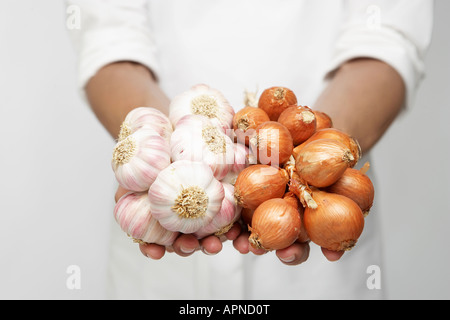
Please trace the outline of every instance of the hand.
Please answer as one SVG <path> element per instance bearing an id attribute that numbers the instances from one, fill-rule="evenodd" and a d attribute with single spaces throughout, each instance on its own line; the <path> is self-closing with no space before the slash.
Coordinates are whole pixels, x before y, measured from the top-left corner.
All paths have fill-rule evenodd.
<path id="1" fill-rule="evenodd" d="M 219 237 L 212 235 L 199 240 L 194 236 L 190 234 L 181 234 L 169 248 L 158 244 L 139 244 L 139 248 L 143 255 L 156 260 L 160 259 L 164 256 L 166 252 L 174 252 L 179 255 L 185 257 L 189 256 L 196 251 L 201 250 L 206 254 L 212 255 L 216 254 L 222 250 L 222 240 L 235 240 L 239 235 L 241 231 L 239 224 L 235 224 L 221 239 Z M 128 190 L 125 189 L 119 186 L 115 195 L 115 201 L 117 202 Z"/>
<path id="2" fill-rule="evenodd" d="M 309 243 L 300 243 L 296 242 L 288 247 L 280 250 L 276 250 L 276 255 L 281 262 L 286 265 L 298 265 L 304 262 L 308 259 L 309 255 L 310 248 Z M 244 255 L 251 252 L 257 255 L 261 255 L 266 253 L 267 251 L 260 249 L 256 249 L 250 245 L 248 240 L 249 232 L 242 232 L 233 242 L 234 248 Z M 339 252 L 333 251 L 323 248 L 321 248 L 324 255 L 329 261 L 336 261 L 340 259 L 344 253 L 343 251 Z"/>

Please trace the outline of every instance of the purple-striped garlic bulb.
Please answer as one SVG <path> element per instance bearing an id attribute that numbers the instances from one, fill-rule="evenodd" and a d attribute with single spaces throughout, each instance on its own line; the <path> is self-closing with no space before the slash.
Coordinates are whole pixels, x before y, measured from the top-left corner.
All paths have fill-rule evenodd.
<path id="1" fill-rule="evenodd" d="M 142 243 L 153 243 L 166 246 L 171 246 L 178 235 L 177 232 L 170 231 L 161 226 L 160 224 L 153 216 L 150 209 L 150 204 L 147 192 L 128 192 L 119 199 L 115 206 L 114 213 L 115 219 L 121 228 L 126 233 L 137 242 Z"/>
<path id="2" fill-rule="evenodd" d="M 234 159 L 233 164 L 230 169 L 228 173 L 225 177 L 221 179 L 222 182 L 231 183 L 233 186 L 239 173 L 245 168 L 248 167 L 251 162 L 252 156 L 249 148 L 243 144 L 239 143 L 234 143 L 233 148 L 234 146 Z"/>
<path id="3" fill-rule="evenodd" d="M 206 116 L 208 118 L 215 124 L 222 128 L 224 132 L 227 130 L 232 129 L 232 121 L 235 113 L 234 110 L 221 92 L 205 84 L 198 84 L 193 86 L 189 89 L 173 98 L 170 105 L 170 109 L 169 118 L 175 128 L 179 120 L 186 115 L 190 114 Z"/>
<path id="4" fill-rule="evenodd" d="M 131 191 L 147 191 L 161 170 L 167 167 L 170 163 L 170 149 L 165 139 L 156 133 L 153 129 L 147 128 L 141 128 L 118 142 L 114 147 L 112 159 L 112 167 L 116 178 L 119 184 L 124 188 Z"/>
<path id="5" fill-rule="evenodd" d="M 174 162 L 169 166 L 160 172 L 158 176 L 148 191 L 150 201 L 151 211 L 153 215 L 160 223 L 165 228 L 172 231 L 178 231 L 184 233 L 192 233 L 211 222 L 214 217 L 220 210 L 225 194 L 224 188 L 221 182 L 215 178 L 211 169 L 208 165 L 202 162 L 195 162 L 187 160 L 180 160 Z"/>
<path id="6" fill-rule="evenodd" d="M 206 117 L 199 115 L 187 115 L 179 120 L 178 123 L 171 136 L 171 156 L 173 161 L 183 160 L 202 161 L 210 166 L 216 179 L 220 180 L 224 178 L 234 164 L 234 148 L 232 140 Z"/>
<path id="7" fill-rule="evenodd" d="M 148 127 L 155 130 L 159 135 L 169 142 L 173 129 L 172 125 L 169 119 L 165 114 L 158 110 L 154 108 L 150 107 L 139 107 L 132 110 L 128 113 L 121 126 L 118 141 L 122 140 L 139 129 L 144 127 Z"/>
<path id="8" fill-rule="evenodd" d="M 195 236 L 200 239 L 206 236 L 213 234 L 217 236 L 220 236 L 228 232 L 233 225 L 240 217 L 242 207 L 237 205 L 234 199 L 234 185 L 227 183 L 222 183 L 225 192 L 225 196 L 222 203 L 221 209 L 208 225 L 199 229 L 199 230 L 194 233 Z"/>

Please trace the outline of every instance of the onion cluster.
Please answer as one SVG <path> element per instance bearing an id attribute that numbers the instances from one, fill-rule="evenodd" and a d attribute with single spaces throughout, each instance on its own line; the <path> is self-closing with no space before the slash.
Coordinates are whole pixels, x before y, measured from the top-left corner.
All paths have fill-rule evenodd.
<path id="1" fill-rule="evenodd" d="M 242 207 L 242 221 L 248 226 L 250 233 L 249 242 L 253 247 L 269 251 L 286 248 L 295 242 L 305 242 L 310 241 L 324 248 L 336 251 L 350 250 L 356 243 L 362 233 L 366 216 L 373 204 L 374 194 L 373 184 L 365 173 L 369 167 L 368 162 L 359 170 L 354 168 L 362 156 L 358 141 L 341 130 L 334 128 L 332 120 L 326 113 L 313 110 L 307 106 L 298 105 L 297 98 L 291 89 L 280 87 L 272 87 L 263 91 L 256 106 L 247 106 L 235 115 L 233 120 L 236 140 L 248 146 L 255 162 L 243 170 L 236 179 L 234 196 L 238 205 Z"/>

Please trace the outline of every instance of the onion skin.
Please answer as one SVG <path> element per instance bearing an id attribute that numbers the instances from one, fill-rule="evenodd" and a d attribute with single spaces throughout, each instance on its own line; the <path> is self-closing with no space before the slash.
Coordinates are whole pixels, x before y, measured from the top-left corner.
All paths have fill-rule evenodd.
<path id="1" fill-rule="evenodd" d="M 302 243 L 308 242 L 310 240 L 303 223 L 304 209 L 300 202 L 300 201 L 294 193 L 290 191 L 289 191 L 284 195 L 283 199 L 289 203 L 291 205 L 298 210 L 300 216 L 301 224 L 300 232 L 297 239 L 297 242 Z"/>
<path id="2" fill-rule="evenodd" d="M 280 198 L 284 195 L 287 184 L 289 181 L 289 176 L 285 170 L 267 165 L 257 164 L 248 167 L 241 171 L 236 179 L 234 195 L 237 204 L 244 208 L 255 209 L 262 203 L 267 200 L 274 198 Z"/>
<path id="3" fill-rule="evenodd" d="M 269 117 L 271 121 L 277 121 L 281 113 L 288 107 L 293 105 L 297 105 L 297 98 L 293 91 L 288 88 L 283 87 L 279 86 L 275 86 L 264 90 L 260 96 L 258 103 L 258 107 L 262 109 L 266 112 Z"/>
<path id="4" fill-rule="evenodd" d="M 267 251 L 283 249 L 287 247 L 296 241 L 300 233 L 301 223 L 300 216 L 298 210 L 284 199 L 276 198 L 278 199 L 270 199 L 262 203 L 254 212 L 252 219 L 252 226 L 249 228 L 251 232 L 249 239 L 250 244 L 257 249 L 263 249 Z"/>
<path id="5" fill-rule="evenodd" d="M 326 187 L 336 182 L 342 175 L 354 158 L 349 149 L 342 143 L 336 140 L 330 139 L 321 139 L 310 142 L 301 149 L 296 158 L 296 170 L 300 179 L 313 186 L 318 187 Z"/>
<path id="6" fill-rule="evenodd" d="M 315 115 L 309 107 L 305 106 L 290 106 L 279 115 L 278 122 L 284 125 L 288 129 L 291 134 L 293 141 L 294 147 L 305 141 L 316 132 L 316 120 Z"/>
<path id="7" fill-rule="evenodd" d="M 358 205 L 352 200 L 344 196 L 319 190 L 315 190 L 313 194 L 314 199 L 318 205 L 317 209 L 313 209 L 306 207 L 304 213 L 304 224 L 308 234 L 312 242 L 324 248 L 334 251 L 347 251 L 353 248 L 357 242 L 364 228 L 364 217 L 362 212 Z"/>
<path id="8" fill-rule="evenodd" d="M 250 140 L 250 148 L 253 154 L 255 154 L 259 163 L 269 165 L 280 166 L 287 162 L 292 154 L 294 146 L 292 137 L 288 129 L 280 123 L 275 121 L 269 121 L 257 126 L 255 134 Z"/>
<path id="9" fill-rule="evenodd" d="M 374 198 L 374 187 L 372 182 L 368 176 L 363 173 L 359 170 L 352 168 L 348 168 L 344 173 L 339 180 L 330 186 L 325 189 L 328 192 L 339 194 L 347 197 L 351 199 L 357 203 L 363 212 L 364 216 L 367 216 L 373 204 Z"/>
<path id="10" fill-rule="evenodd" d="M 264 110 L 257 107 L 250 106 L 246 106 L 240 110 L 234 115 L 233 120 L 233 128 L 238 142 L 239 142 L 248 146 L 249 144 L 249 140 L 256 129 L 259 125 L 270 120 L 269 116 L 267 114 Z"/>
<path id="11" fill-rule="evenodd" d="M 310 142 L 321 139 L 332 139 L 337 140 L 341 142 L 349 148 L 353 155 L 354 159 L 350 164 L 350 167 L 354 167 L 359 160 L 362 156 L 361 148 L 357 140 L 341 130 L 334 128 L 327 128 L 318 130 L 309 138 L 301 144 L 295 147 L 293 151 L 294 157 L 298 154 L 303 147 Z"/>
<path id="12" fill-rule="evenodd" d="M 333 123 L 331 117 L 327 114 L 324 112 L 313 110 L 314 113 L 316 117 L 316 130 L 320 130 L 326 128 L 331 128 L 333 127 Z"/>

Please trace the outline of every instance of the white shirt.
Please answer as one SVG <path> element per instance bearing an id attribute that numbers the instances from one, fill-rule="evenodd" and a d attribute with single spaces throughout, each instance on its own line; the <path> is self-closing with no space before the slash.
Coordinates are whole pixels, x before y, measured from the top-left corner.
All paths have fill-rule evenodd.
<path id="1" fill-rule="evenodd" d="M 433 1 L 429 0 L 238 0 L 123 0 L 74 0 L 68 2 L 79 7 L 81 15 L 80 29 L 71 29 L 71 35 L 79 56 L 79 83 L 80 89 L 103 66 L 114 61 L 131 60 L 144 64 L 155 73 L 164 92 L 171 98 L 198 83 L 205 83 L 223 92 L 236 111 L 243 107 L 243 90 L 258 91 L 277 84 L 291 88 L 297 96 L 300 104 L 312 106 L 326 84 L 328 74 L 344 62 L 357 57 L 372 57 L 386 62 L 398 71 L 405 83 L 407 91 L 407 105 L 411 105 L 417 88 L 424 75 L 424 56 L 431 40 Z M 380 240 L 375 203 L 362 236 L 356 247 L 334 263 L 326 261 L 318 247 L 311 243 L 311 255 L 306 263 L 294 267 L 284 266 L 272 252 L 263 256 L 241 255 L 228 242 L 217 256 L 206 256 L 199 252 L 186 259 L 169 253 L 160 261 L 152 261 L 144 258 L 136 246 L 115 226 L 112 238 L 111 282 L 112 298 L 186 299 L 208 298 L 213 299 L 281 299 L 350 298 L 357 299 L 382 297 L 382 289 L 368 289 L 369 267 L 375 265 L 382 269 Z"/>

